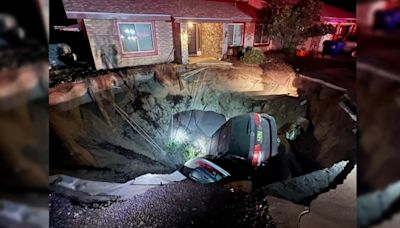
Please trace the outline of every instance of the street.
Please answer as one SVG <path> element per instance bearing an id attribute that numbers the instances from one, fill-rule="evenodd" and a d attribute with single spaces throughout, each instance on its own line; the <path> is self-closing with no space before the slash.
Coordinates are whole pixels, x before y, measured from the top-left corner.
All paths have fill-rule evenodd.
<path id="1" fill-rule="evenodd" d="M 294 70 L 301 74 L 312 78 L 319 79 L 336 86 L 341 87 L 347 90 L 347 94 L 355 101 L 356 95 L 356 63 L 355 59 L 349 58 L 344 59 L 312 58 L 304 57 L 306 58 L 293 57 L 286 60 L 289 64 L 293 66 Z"/>

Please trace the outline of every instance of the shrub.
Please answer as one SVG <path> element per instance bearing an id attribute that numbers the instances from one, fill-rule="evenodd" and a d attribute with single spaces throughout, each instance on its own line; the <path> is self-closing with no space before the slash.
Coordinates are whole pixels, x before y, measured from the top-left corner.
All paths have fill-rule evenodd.
<path id="1" fill-rule="evenodd" d="M 186 142 L 182 143 L 179 143 L 174 141 L 170 139 L 167 139 L 164 145 L 164 149 L 168 154 L 169 155 L 175 157 L 179 157 L 185 161 L 187 161 L 200 155 L 201 151 L 201 148 L 199 148 L 193 145 Z"/>
<path id="2" fill-rule="evenodd" d="M 184 156 L 185 161 L 187 161 L 198 156 L 199 156 L 200 152 L 199 148 L 196 147 L 192 145 L 187 145 L 185 148 L 183 156 Z"/>
<path id="3" fill-rule="evenodd" d="M 297 46 L 303 43 L 308 37 L 321 36 L 327 34 L 334 34 L 336 28 L 331 25 L 321 24 L 320 25 L 319 20 L 322 4 L 322 0 L 302 0 L 294 1 L 294 4 L 282 4 L 282 0 L 271 0 L 265 1 L 264 5 L 259 12 L 259 19 L 262 24 L 264 24 L 264 34 L 268 36 L 270 39 L 280 43 L 283 51 L 289 54 L 294 54 Z"/>
<path id="4" fill-rule="evenodd" d="M 183 146 L 182 145 L 177 143 L 170 139 L 166 140 L 166 141 L 164 145 L 164 150 L 170 155 L 174 155 L 179 152 L 179 151 L 183 149 Z"/>
<path id="5" fill-rule="evenodd" d="M 241 62 L 248 64 L 260 64 L 264 63 L 265 59 L 265 57 L 262 51 L 258 49 L 252 49 L 248 51 L 247 51 L 241 59 Z"/>

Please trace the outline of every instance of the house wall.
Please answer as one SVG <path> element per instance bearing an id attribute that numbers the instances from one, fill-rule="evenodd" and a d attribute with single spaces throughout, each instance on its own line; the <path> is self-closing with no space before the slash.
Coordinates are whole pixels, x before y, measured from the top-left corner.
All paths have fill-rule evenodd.
<path id="1" fill-rule="evenodd" d="M 171 24 L 173 25 L 173 37 L 174 49 L 174 53 L 175 61 L 178 63 L 182 63 L 182 49 L 180 48 L 181 46 L 181 28 L 180 23 L 173 22 L 175 23 Z"/>
<path id="2" fill-rule="evenodd" d="M 244 48 L 249 47 L 253 47 L 254 43 L 255 25 L 255 23 L 246 23 L 245 25 L 244 44 L 243 46 Z"/>
<path id="3" fill-rule="evenodd" d="M 172 26 L 171 22 L 157 21 L 153 21 L 153 44 L 155 48 L 155 51 L 151 53 L 147 53 L 123 54 L 119 36 L 117 22 L 121 22 L 118 20 L 114 20 L 84 19 L 84 22 L 92 53 L 96 69 L 107 69 L 112 68 L 161 63 L 174 60 L 173 45 L 173 39 Z M 123 22 L 136 22 L 134 21 L 128 21 L 124 20 Z"/>
<path id="4" fill-rule="evenodd" d="M 221 23 L 201 23 L 199 29 L 200 27 L 200 39 L 202 55 L 214 57 L 218 59 L 222 58 L 223 50 L 222 46 L 223 44 L 223 24 Z"/>

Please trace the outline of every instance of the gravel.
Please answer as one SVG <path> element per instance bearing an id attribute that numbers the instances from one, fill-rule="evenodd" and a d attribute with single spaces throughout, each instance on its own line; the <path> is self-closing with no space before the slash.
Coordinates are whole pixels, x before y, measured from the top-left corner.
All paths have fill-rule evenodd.
<path id="1" fill-rule="evenodd" d="M 100 205 L 97 203 L 79 204 L 72 202 L 67 198 L 60 194 L 54 192 L 50 194 L 50 227 L 161 227 L 165 228 L 170 227 L 203 227 L 207 226 L 218 227 L 274 227 L 269 216 L 266 198 L 262 199 L 258 199 L 249 194 L 241 192 L 232 192 L 230 189 L 219 184 L 201 185 L 188 180 L 182 182 L 156 187 L 141 195 L 138 195 L 129 200 L 112 203 L 104 203 Z"/>

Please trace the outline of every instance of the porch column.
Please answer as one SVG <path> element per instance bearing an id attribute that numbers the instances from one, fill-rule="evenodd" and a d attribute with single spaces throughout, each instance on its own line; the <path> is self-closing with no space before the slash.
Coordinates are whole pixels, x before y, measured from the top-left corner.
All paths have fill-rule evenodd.
<path id="1" fill-rule="evenodd" d="M 228 45 L 228 25 L 227 23 L 223 23 L 222 40 L 222 54 L 221 58 L 224 59 L 228 58 L 227 57 Z"/>
<path id="2" fill-rule="evenodd" d="M 180 28 L 181 48 L 181 59 L 182 57 L 181 63 L 184 64 L 188 64 L 189 60 L 188 47 L 188 24 L 186 23 L 180 23 Z"/>
<path id="3" fill-rule="evenodd" d="M 175 52 L 174 54 L 176 63 L 183 64 L 187 64 L 188 62 L 188 40 L 187 27 L 188 27 L 186 23 L 177 22 L 173 22 L 173 40 L 174 44 Z"/>

